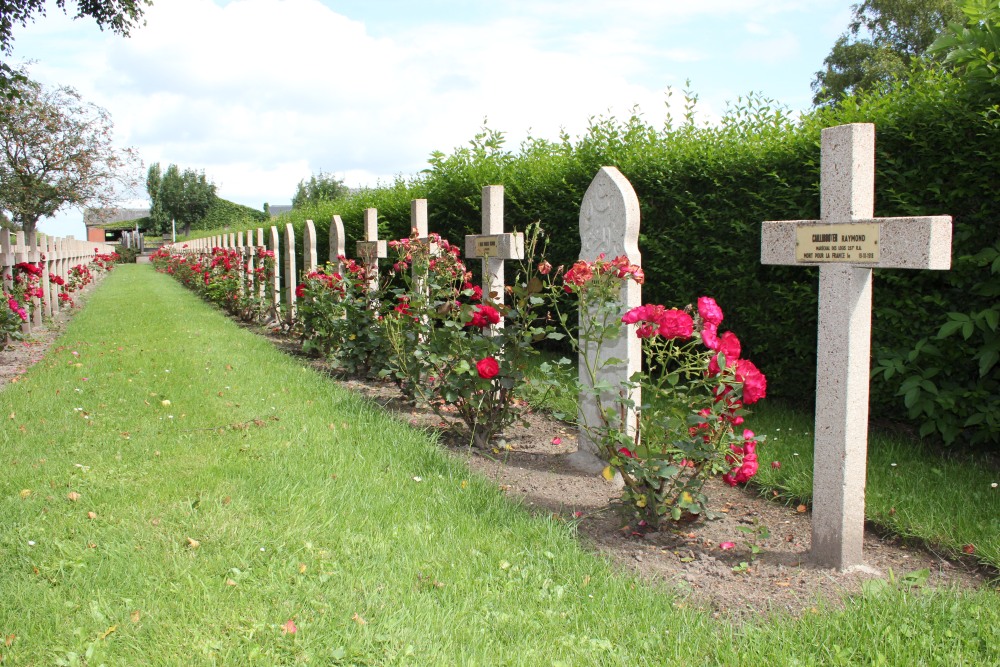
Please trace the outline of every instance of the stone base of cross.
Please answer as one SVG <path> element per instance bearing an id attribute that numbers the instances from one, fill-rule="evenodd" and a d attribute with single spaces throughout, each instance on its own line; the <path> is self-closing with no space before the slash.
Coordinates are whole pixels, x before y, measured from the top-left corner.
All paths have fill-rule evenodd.
<path id="1" fill-rule="evenodd" d="M 874 218 L 874 125 L 854 124 L 823 129 L 821 147 L 821 219 L 762 223 L 761 259 L 763 264 L 819 266 L 819 306 L 811 559 L 821 565 L 846 570 L 863 566 L 863 541 L 869 393 L 872 285 L 872 268 L 949 269 L 951 260 L 951 218 L 947 216 L 900 218 Z"/>
<path id="2" fill-rule="evenodd" d="M 482 235 L 465 235 L 465 258 L 470 259 L 482 259 L 482 289 L 484 301 L 491 301 L 502 307 L 505 299 L 505 283 L 504 260 L 524 260 L 524 233 L 503 233 L 503 207 L 504 187 L 499 185 L 484 187 L 482 191 Z M 487 335 L 491 335 L 504 324 L 502 319 L 499 324 L 486 329 Z"/>

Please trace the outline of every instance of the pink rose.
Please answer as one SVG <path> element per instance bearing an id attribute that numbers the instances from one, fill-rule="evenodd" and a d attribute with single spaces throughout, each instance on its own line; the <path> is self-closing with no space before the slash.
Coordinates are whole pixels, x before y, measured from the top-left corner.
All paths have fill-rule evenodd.
<path id="1" fill-rule="evenodd" d="M 705 296 L 698 298 L 698 310 L 701 317 L 706 323 L 711 323 L 717 326 L 723 321 L 723 312 L 714 299 L 710 297 Z"/>
<path id="2" fill-rule="evenodd" d="M 709 349 L 714 350 L 718 350 L 720 340 L 717 336 L 717 324 L 706 322 L 701 333 L 701 337 L 704 345 Z"/>
<path id="3" fill-rule="evenodd" d="M 741 345 L 739 340 L 734 333 L 727 331 L 719 338 L 719 343 L 718 352 L 722 353 L 725 357 L 728 366 L 740 358 L 741 350 Z"/>
<path id="4" fill-rule="evenodd" d="M 662 314 L 660 318 L 659 335 L 668 338 L 678 338 L 685 339 L 690 338 L 693 332 L 693 321 L 690 315 L 683 311 L 676 309 L 671 309 Z"/>
<path id="5" fill-rule="evenodd" d="M 743 404 L 751 404 L 761 399 L 766 397 L 766 377 L 750 360 L 742 359 L 737 362 L 735 373 L 737 381 L 743 383 Z"/>

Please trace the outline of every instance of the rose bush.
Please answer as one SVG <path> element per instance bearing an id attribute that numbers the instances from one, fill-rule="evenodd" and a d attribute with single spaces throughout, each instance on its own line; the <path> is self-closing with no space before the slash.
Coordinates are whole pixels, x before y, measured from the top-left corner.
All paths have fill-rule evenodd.
<path id="1" fill-rule="evenodd" d="M 620 471 L 625 484 L 624 499 L 631 503 L 641 518 L 654 525 L 666 517 L 675 520 L 698 518 L 709 514 L 703 488 L 706 479 L 719 474 L 728 485 L 746 483 L 757 472 L 757 447 L 763 439 L 744 427 L 746 406 L 766 397 L 766 378 L 752 362 L 743 358 L 739 338 L 732 332 L 718 332 L 725 316 L 713 298 L 701 296 L 696 306 L 677 309 L 649 303 L 622 313 L 619 296 L 626 280 L 643 281 L 642 271 L 622 256 L 609 261 L 602 256 L 596 262 L 577 262 L 562 278 L 562 291 L 578 296 L 581 315 L 578 332 L 570 337 L 576 349 L 598 349 L 621 334 L 623 325 L 633 325 L 643 348 L 643 370 L 616 387 L 601 386 L 598 362 L 588 360 L 591 391 L 599 404 L 600 423 L 583 425 L 612 469 Z M 636 384 L 642 389 L 642 405 L 636 405 L 629 397 Z M 633 433 L 626 430 L 632 414 L 637 427 Z M 564 313 L 560 318 L 564 324 L 568 319 Z M 604 364 L 618 363 L 614 358 Z"/>
<path id="2" fill-rule="evenodd" d="M 428 241 L 413 237 L 389 243 L 395 255 L 393 273 L 404 285 L 392 291 L 396 307 L 385 315 L 384 324 L 390 351 L 389 363 L 382 375 L 394 378 L 412 397 L 427 402 L 440 416 L 457 415 L 468 429 L 472 444 L 486 449 L 520 414 L 528 360 L 538 353 L 533 344 L 543 339 L 562 337 L 546 319 L 544 287 L 538 271 L 530 260 L 522 263 L 512 284 L 506 288 L 505 295 L 484 294 L 481 287 L 472 283 L 473 276 L 459 257 L 460 248 L 433 234 Z M 542 232 L 536 224 L 526 235 L 526 257 L 531 258 L 537 250 Z"/>
<path id="3" fill-rule="evenodd" d="M 273 252 L 262 247 L 245 249 L 243 253 L 234 248 L 213 247 L 208 253 L 177 253 L 164 246 L 151 255 L 151 260 L 157 271 L 173 276 L 185 285 L 244 321 L 255 322 L 270 318 L 276 320 L 280 319 L 271 302 L 267 285 L 273 285 L 275 271 L 275 258 Z"/>
<path id="4" fill-rule="evenodd" d="M 385 367 L 387 353 L 382 312 L 386 287 L 383 283 L 373 290 L 370 286 L 368 272 L 363 264 L 342 256 L 338 258 L 343 267 L 343 273 L 338 272 L 333 265 L 329 264 L 307 274 L 297 289 L 299 301 L 297 326 L 302 336 L 304 351 L 318 354 L 327 358 L 333 366 L 350 373 L 365 375 L 376 374 Z"/>

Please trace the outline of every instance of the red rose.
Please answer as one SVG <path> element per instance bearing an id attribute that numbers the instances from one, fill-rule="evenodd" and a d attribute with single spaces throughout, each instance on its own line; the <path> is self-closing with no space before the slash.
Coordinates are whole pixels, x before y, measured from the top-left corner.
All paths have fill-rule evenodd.
<path id="1" fill-rule="evenodd" d="M 482 379 L 489 380 L 499 374 L 499 365 L 496 359 L 491 357 L 487 357 L 480 360 L 476 363 L 477 372 Z"/>
<path id="2" fill-rule="evenodd" d="M 297 298 L 303 298 L 305 294 L 305 288 L 306 290 L 305 284 L 301 284 L 296 285 L 295 294 Z"/>
<path id="3" fill-rule="evenodd" d="M 500 319 L 500 315 L 498 311 L 491 306 L 485 305 L 478 305 L 473 313 L 473 317 L 468 324 L 468 326 L 473 326 L 482 328 L 499 323 Z"/>

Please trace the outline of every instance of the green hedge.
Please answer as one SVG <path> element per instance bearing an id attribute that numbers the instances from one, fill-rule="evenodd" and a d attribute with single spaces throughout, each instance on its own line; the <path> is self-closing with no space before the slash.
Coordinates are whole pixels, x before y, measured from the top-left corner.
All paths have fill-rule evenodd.
<path id="1" fill-rule="evenodd" d="M 198 223 L 192 226 L 192 229 L 200 229 L 204 230 L 219 229 L 229 226 L 234 228 L 257 222 L 262 223 L 268 220 L 268 216 L 262 211 L 245 206 L 220 198 L 216 197 L 203 219 Z"/>
<path id="2" fill-rule="evenodd" d="M 549 257 L 553 264 L 570 264 L 579 253 L 578 211 L 585 190 L 601 165 L 616 165 L 634 185 L 642 207 L 640 249 L 647 278 L 643 300 L 683 306 L 705 293 L 714 296 L 726 311 L 726 324 L 740 335 L 746 351 L 769 376 L 769 395 L 809 404 L 815 388 L 817 271 L 805 268 L 760 265 L 760 227 L 763 220 L 818 219 L 820 129 L 853 121 L 876 124 L 876 216 L 954 215 L 954 266 L 950 272 L 876 270 L 873 321 L 873 416 L 917 421 L 924 434 L 936 433 L 947 442 L 966 440 L 1000 444 L 999 366 L 989 364 L 1000 348 L 996 322 L 1000 277 L 997 176 L 1000 151 L 1000 116 L 969 95 L 962 82 L 940 74 L 923 72 L 879 95 L 852 98 L 795 120 L 766 99 L 741 100 L 717 127 L 696 127 L 689 121 L 657 129 L 639 119 L 596 118 L 585 136 L 553 142 L 531 138 L 514 151 L 507 150 L 502 134 L 488 129 L 451 154 L 435 153 L 425 174 L 287 215 L 299 230 L 307 217 L 316 220 L 321 258 L 326 256 L 328 222 L 335 212 L 342 216 L 353 256 L 353 240 L 361 237 L 363 208 L 378 208 L 381 239 L 408 235 L 411 198 L 428 198 L 429 228 L 456 242 L 480 229 L 480 190 L 489 183 L 505 185 L 505 227 L 513 231 L 539 219 L 550 236 Z"/>

